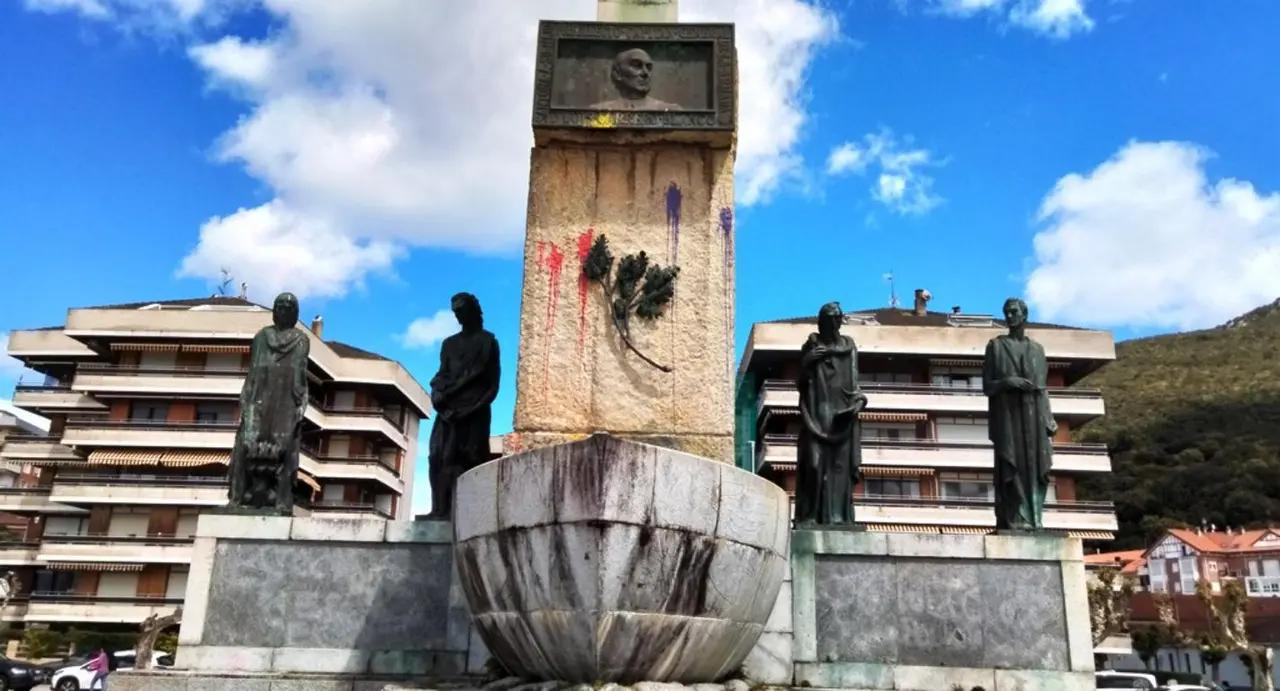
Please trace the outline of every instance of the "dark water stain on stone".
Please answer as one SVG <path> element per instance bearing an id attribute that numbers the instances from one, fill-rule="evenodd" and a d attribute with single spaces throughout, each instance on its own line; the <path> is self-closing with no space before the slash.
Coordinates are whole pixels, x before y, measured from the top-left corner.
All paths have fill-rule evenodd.
<path id="1" fill-rule="evenodd" d="M 718 546 L 715 539 L 690 533 L 683 533 L 680 554 L 675 571 L 671 593 L 664 605 L 663 612 L 667 614 L 681 614 L 691 616 L 700 616 L 705 613 L 707 606 L 707 594 L 710 578 L 710 568 Z"/>
<path id="2" fill-rule="evenodd" d="M 473 614 L 481 614 L 494 611 L 494 603 L 490 598 L 482 579 L 482 568 L 478 559 L 476 541 L 470 541 L 464 544 L 455 552 L 459 561 L 458 566 L 460 582 L 468 602 L 473 609 Z"/>

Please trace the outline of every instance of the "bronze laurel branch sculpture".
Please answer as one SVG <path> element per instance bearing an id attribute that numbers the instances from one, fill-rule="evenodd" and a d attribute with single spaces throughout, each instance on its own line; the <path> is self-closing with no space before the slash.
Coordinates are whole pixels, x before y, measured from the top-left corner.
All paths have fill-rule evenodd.
<path id="1" fill-rule="evenodd" d="M 587 279 L 600 284 L 611 304 L 611 319 L 625 346 L 648 364 L 666 373 L 674 371 L 672 367 L 660 364 L 638 350 L 631 339 L 630 318 L 632 314 L 650 322 L 661 317 L 674 295 L 674 285 L 680 269 L 676 266 L 664 267 L 650 264 L 646 252 L 625 256 L 618 262 L 616 275 L 613 271 L 614 259 L 605 236 L 599 235 L 583 263 L 583 272 Z"/>

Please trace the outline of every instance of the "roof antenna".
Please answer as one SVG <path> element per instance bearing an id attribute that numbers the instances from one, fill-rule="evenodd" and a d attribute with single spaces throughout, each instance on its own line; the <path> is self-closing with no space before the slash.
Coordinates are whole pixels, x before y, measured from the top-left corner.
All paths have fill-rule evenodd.
<path id="1" fill-rule="evenodd" d="M 890 295 L 889 306 L 892 310 L 898 308 L 899 304 L 898 298 L 896 296 L 896 289 L 894 280 L 894 276 L 892 270 L 888 273 L 884 274 L 883 279 L 887 281 L 890 287 Z"/>

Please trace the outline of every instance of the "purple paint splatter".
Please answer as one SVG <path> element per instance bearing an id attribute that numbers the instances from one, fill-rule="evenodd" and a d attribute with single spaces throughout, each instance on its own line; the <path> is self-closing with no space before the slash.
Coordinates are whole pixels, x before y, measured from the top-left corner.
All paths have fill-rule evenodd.
<path id="1" fill-rule="evenodd" d="M 671 264 L 678 264 L 679 237 L 682 207 L 682 192 L 675 182 L 671 182 L 668 187 L 665 194 L 666 213 L 672 246 L 671 253 Z"/>
<path id="2" fill-rule="evenodd" d="M 725 294 L 725 313 L 728 349 L 728 366 L 730 379 L 734 371 L 734 306 L 733 274 L 734 268 L 734 211 L 732 207 L 722 207 L 719 212 L 719 229 L 722 233 L 723 245 L 723 275 Z"/>

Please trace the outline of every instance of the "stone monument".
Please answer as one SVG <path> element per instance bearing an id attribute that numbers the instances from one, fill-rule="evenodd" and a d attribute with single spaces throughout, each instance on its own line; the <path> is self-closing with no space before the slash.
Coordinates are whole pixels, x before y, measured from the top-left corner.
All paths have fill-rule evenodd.
<path id="1" fill-rule="evenodd" d="M 297 324 L 299 310 L 298 299 L 292 293 L 282 293 L 273 301 L 273 324 L 261 328 L 252 340 L 249 366 L 240 395 L 240 419 L 228 468 L 229 482 L 229 502 L 225 510 L 229 512 L 274 514 L 288 516 L 293 514 L 295 486 L 299 464 L 299 450 L 302 421 L 309 401 L 307 371 L 310 343 L 308 336 Z"/>
<path id="2" fill-rule="evenodd" d="M 989 436 L 994 448 L 995 462 L 994 471 L 996 530 L 1043 531 L 1043 514 L 1052 463 L 1052 439 L 1058 429 L 1051 412 L 1047 386 L 1048 369 L 1044 348 L 1026 335 L 1027 307 L 1022 299 L 1009 298 L 1002 307 L 1009 333 L 992 339 L 987 345 L 983 362 L 983 389 L 989 400 L 988 411 Z"/>
<path id="3" fill-rule="evenodd" d="M 483 327 L 483 314 L 478 298 L 468 293 L 459 293 L 451 298 L 451 306 L 462 331 L 446 338 L 441 345 L 440 369 L 430 382 L 430 394 L 436 417 L 429 443 L 429 476 L 432 492 L 432 508 L 428 519 L 449 520 L 452 514 L 455 484 L 458 476 L 488 460 L 492 404 L 498 393 L 500 380 L 500 353 L 497 338 Z"/>
<path id="4" fill-rule="evenodd" d="M 797 528 L 816 527 L 855 527 L 853 493 L 861 473 L 861 446 L 859 414 L 867 403 L 867 397 L 859 389 L 856 345 L 851 337 L 839 333 L 844 317 L 839 303 L 834 302 L 823 305 L 818 316 L 818 331 L 811 334 L 801 349 L 801 372 L 796 380 L 802 424 L 799 435 L 795 519 Z"/>
<path id="5" fill-rule="evenodd" d="M 732 24 L 676 24 L 674 0 L 599 0 L 599 22 L 542 22 L 539 32 L 533 119 L 535 142 L 531 157 L 514 429 L 508 448 L 529 449 L 580 439 L 599 431 L 730 463 L 733 451 L 734 281 L 734 174 L 736 109 L 736 57 Z M 641 258 L 655 267 L 678 267 L 680 275 L 662 315 L 622 333 L 616 322 L 616 299 L 583 270 L 601 235 L 619 257 Z M 618 274 L 619 283 L 637 283 L 640 277 Z"/>

